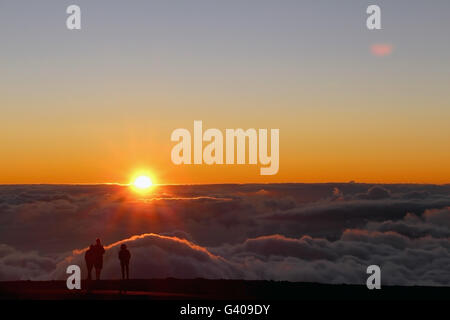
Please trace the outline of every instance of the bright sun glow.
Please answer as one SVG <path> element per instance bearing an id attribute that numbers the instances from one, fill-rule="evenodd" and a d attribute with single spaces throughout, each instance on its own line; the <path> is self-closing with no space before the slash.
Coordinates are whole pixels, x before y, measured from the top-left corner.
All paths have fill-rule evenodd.
<path id="1" fill-rule="evenodd" d="M 147 176 L 140 176 L 136 178 L 133 183 L 134 187 L 135 187 L 141 190 L 147 189 L 151 187 L 152 186 L 152 182 L 150 178 Z"/>

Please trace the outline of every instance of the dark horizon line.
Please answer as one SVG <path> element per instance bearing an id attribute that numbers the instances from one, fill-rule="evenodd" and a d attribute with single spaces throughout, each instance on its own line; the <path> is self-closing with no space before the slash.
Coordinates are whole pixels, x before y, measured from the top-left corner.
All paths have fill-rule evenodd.
<path id="1" fill-rule="evenodd" d="M 315 185 L 338 184 L 370 185 L 418 185 L 449 186 L 450 182 L 446 183 L 435 183 L 413 182 L 359 182 L 355 181 L 339 182 L 340 181 L 335 182 L 329 181 L 331 182 L 244 182 L 240 183 L 236 182 L 212 183 L 175 183 L 157 184 L 153 184 L 152 187 L 165 186 L 188 186 L 229 185 L 291 185 L 295 184 L 300 185 Z M 0 183 L 0 186 L 118 186 L 127 187 L 133 185 L 130 183 L 110 183 L 112 182 L 97 183 L 92 183 Z"/>

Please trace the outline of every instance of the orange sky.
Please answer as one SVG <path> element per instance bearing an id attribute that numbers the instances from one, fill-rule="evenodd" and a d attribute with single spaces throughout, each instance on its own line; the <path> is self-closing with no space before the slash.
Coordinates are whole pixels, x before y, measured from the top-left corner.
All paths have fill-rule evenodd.
<path id="1" fill-rule="evenodd" d="M 83 93 L 75 96 L 73 102 L 67 100 L 64 107 L 60 107 L 61 93 L 54 97 L 2 96 L 3 100 L 10 98 L 11 108 L 4 110 L 5 117 L 0 132 L 2 151 L 0 159 L 0 183 L 95 183 L 112 182 L 127 183 L 132 175 L 140 169 L 151 171 L 156 183 L 331 182 L 344 182 L 352 180 L 363 182 L 450 183 L 450 148 L 446 147 L 450 138 L 450 108 L 445 108 L 440 96 L 434 97 L 425 91 L 413 92 L 407 97 L 371 97 L 372 102 L 357 94 L 351 96 L 338 88 L 323 96 L 312 94 L 281 97 L 245 97 L 219 93 L 212 97 L 204 97 L 194 92 L 180 99 L 171 97 L 156 97 L 149 94 L 131 96 L 114 93 L 106 97 L 100 92 L 98 97 L 83 100 Z M 171 132 L 177 128 L 186 128 L 193 134 L 193 120 L 203 120 L 204 129 L 217 128 L 224 132 L 226 128 L 280 128 L 280 162 L 278 175 L 262 177 L 259 173 L 260 165 L 173 165 L 169 154 L 176 143 L 170 141 Z M 278 105 L 285 111 L 280 113 L 273 107 Z M 239 117 L 233 116 L 237 109 L 241 106 Z M 132 105 L 133 112 L 124 107 Z M 174 115 L 170 110 L 179 110 Z M 431 106 L 423 108 L 426 103 Z"/>
<path id="2" fill-rule="evenodd" d="M 386 28 L 370 33 L 364 25 L 365 7 L 333 2 L 327 10 L 315 3 L 292 2 L 284 6 L 268 3 L 256 10 L 243 4 L 220 3 L 210 7 L 193 9 L 186 16 L 175 6 L 160 1 L 157 15 L 143 3 L 132 7 L 119 3 L 106 17 L 98 2 L 89 5 L 89 24 L 79 32 L 67 31 L 58 11 L 51 2 L 33 6 L 28 11 L 10 1 L 0 13 L 0 37 L 7 45 L 0 50 L 1 77 L 0 82 L 0 183 L 127 183 L 138 170 L 149 170 L 156 183 L 334 182 L 356 181 L 361 182 L 450 183 L 450 91 L 448 87 L 450 71 L 450 43 L 442 41 L 443 30 L 448 30 L 448 19 L 437 19 L 432 15 L 418 18 L 414 15 L 424 9 L 416 8 L 407 12 L 396 2 L 386 2 Z M 193 120 L 202 120 L 205 128 L 263 128 L 280 130 L 279 173 L 273 176 L 259 175 L 260 165 L 188 165 L 176 166 L 171 161 L 171 134 L 174 129 L 186 128 L 193 132 Z M 447 12 L 448 2 L 428 7 L 436 15 Z M 373 45 L 390 47 L 381 54 L 373 54 Z"/>
<path id="3" fill-rule="evenodd" d="M 0 158 L 0 183 L 96 183 L 111 182 L 128 183 L 132 175 L 141 171 L 149 172 L 155 183 L 215 183 L 274 182 L 344 182 L 352 180 L 363 182 L 449 183 L 450 179 L 450 150 L 444 147 L 447 138 L 440 135 L 444 124 L 430 126 L 425 136 L 411 124 L 392 119 L 384 122 L 384 131 L 379 128 L 375 119 L 361 127 L 348 123 L 341 125 L 345 120 L 336 115 L 331 119 L 300 119 L 295 124 L 287 123 L 280 127 L 280 163 L 278 175 L 270 176 L 261 176 L 259 171 L 260 165 L 173 165 L 170 158 L 171 149 L 176 143 L 170 141 L 171 130 L 167 128 L 147 128 L 143 126 L 121 126 L 106 128 L 85 126 L 80 132 L 69 133 L 61 127 L 49 126 L 33 134 L 19 134 L 7 138 L 3 135 L 3 153 L 9 156 Z M 204 129 L 212 127 L 213 121 L 204 121 Z M 186 128 L 192 132 L 193 123 L 186 123 Z M 313 124 L 322 123 L 321 127 Z"/>

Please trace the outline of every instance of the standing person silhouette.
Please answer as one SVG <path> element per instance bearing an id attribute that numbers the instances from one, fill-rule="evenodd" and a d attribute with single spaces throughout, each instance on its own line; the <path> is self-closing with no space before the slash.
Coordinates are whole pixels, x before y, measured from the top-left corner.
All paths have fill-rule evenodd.
<path id="1" fill-rule="evenodd" d="M 86 279 L 90 280 L 92 279 L 91 275 L 94 264 L 94 245 L 91 244 L 89 248 L 85 253 L 85 256 L 84 256 L 88 272 L 88 278 Z"/>
<path id="2" fill-rule="evenodd" d="M 129 263 L 131 256 L 130 252 L 125 244 L 122 244 L 118 256 L 120 261 L 122 276 L 123 281 L 126 277 L 127 281 L 129 278 Z"/>
<path id="3" fill-rule="evenodd" d="M 96 239 L 96 244 L 93 249 L 94 251 L 94 264 L 96 275 L 96 280 L 99 280 L 102 267 L 103 267 L 103 255 L 105 252 L 105 250 L 100 241 L 100 239 Z"/>

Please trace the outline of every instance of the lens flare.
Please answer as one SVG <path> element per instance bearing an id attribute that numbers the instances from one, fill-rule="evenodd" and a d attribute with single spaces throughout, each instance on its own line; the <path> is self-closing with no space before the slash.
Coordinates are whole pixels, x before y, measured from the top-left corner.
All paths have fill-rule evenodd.
<path id="1" fill-rule="evenodd" d="M 389 56 L 393 51 L 393 46 L 390 44 L 375 44 L 371 46 L 371 50 L 372 54 L 378 57 L 380 57 Z"/>

